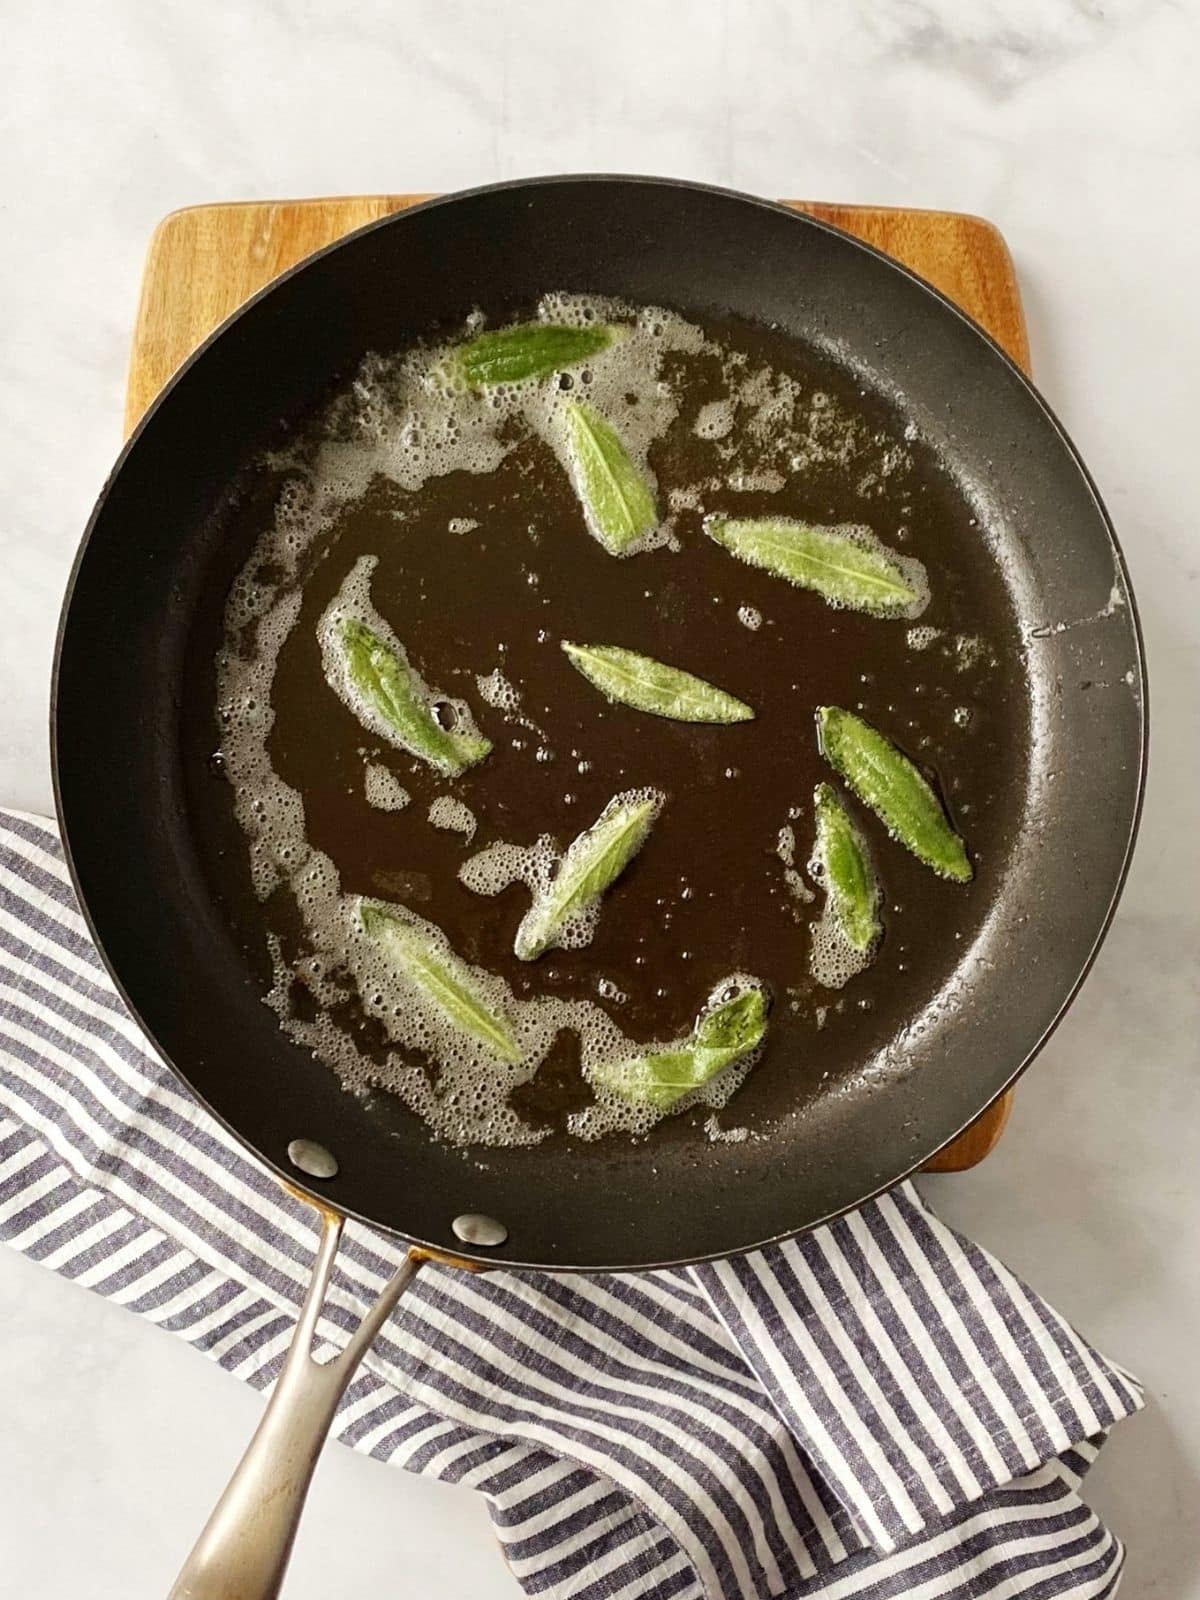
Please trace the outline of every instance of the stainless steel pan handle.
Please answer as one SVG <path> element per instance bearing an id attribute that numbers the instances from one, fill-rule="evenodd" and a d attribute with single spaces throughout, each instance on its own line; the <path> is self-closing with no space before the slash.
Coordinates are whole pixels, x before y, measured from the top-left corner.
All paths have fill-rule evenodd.
<path id="1" fill-rule="evenodd" d="M 323 1211 L 320 1247 L 301 1313 L 285 1362 L 260 1424 L 170 1592 L 170 1600 L 272 1600 L 280 1592 L 311 1478 L 338 1404 L 360 1361 L 422 1263 L 422 1255 L 408 1253 L 339 1356 L 322 1365 L 313 1360 L 311 1352 L 314 1334 L 333 1269 L 344 1221 L 335 1213 Z"/>

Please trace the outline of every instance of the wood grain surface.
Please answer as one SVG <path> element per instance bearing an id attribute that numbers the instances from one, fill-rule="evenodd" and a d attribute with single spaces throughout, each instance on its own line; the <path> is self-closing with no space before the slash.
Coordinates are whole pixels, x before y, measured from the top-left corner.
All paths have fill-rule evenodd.
<path id="1" fill-rule="evenodd" d="M 125 412 L 125 432 L 131 431 L 159 391 L 191 352 L 250 296 L 304 257 L 358 228 L 427 197 L 417 194 L 212 204 L 175 211 L 159 224 L 150 240 L 132 344 Z M 1027 334 L 1013 263 L 1001 233 L 986 220 L 969 215 L 939 211 L 788 201 L 789 205 L 848 231 L 903 263 L 964 309 L 1027 371 L 1029 363 Z M 1011 1092 L 993 1104 L 972 1126 L 927 1165 L 932 1171 L 963 1171 L 983 1159 L 999 1140 L 1011 1108 Z"/>

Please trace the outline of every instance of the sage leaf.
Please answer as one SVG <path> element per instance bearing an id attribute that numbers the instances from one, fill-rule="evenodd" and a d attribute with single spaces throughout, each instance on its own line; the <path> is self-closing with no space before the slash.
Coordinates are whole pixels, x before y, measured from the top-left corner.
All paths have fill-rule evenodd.
<path id="1" fill-rule="evenodd" d="M 584 645 L 563 641 L 561 646 L 576 669 L 610 700 L 671 720 L 698 723 L 729 724 L 754 719 L 753 709 L 727 692 L 691 674 L 625 648 L 609 645 Z"/>
<path id="2" fill-rule="evenodd" d="M 592 409 L 575 401 L 564 407 L 572 478 L 591 533 L 611 554 L 622 555 L 658 525 L 659 517 L 653 493 L 616 431 Z"/>
<path id="3" fill-rule="evenodd" d="M 346 699 L 364 725 L 383 734 L 394 744 L 452 777 L 483 759 L 492 748 L 490 741 L 473 729 L 444 729 L 434 717 L 434 696 L 403 655 L 359 618 L 343 617 L 332 635 L 340 654 L 345 683 L 352 692 Z"/>
<path id="4" fill-rule="evenodd" d="M 742 520 L 711 516 L 705 520 L 705 530 L 711 538 L 741 560 L 819 594 L 832 605 L 884 616 L 916 617 L 928 601 L 928 587 L 922 563 L 889 550 L 865 528 L 850 525 L 819 527 L 786 517 Z"/>
<path id="5" fill-rule="evenodd" d="M 390 962 L 458 1031 L 476 1040 L 501 1059 L 514 1065 L 523 1055 L 504 1016 L 485 999 L 470 968 L 456 956 L 440 933 L 400 908 L 379 901 L 363 900 L 358 904 L 361 930 L 380 948 Z"/>
<path id="6" fill-rule="evenodd" d="M 937 874 L 961 883 L 969 881 L 974 873 L 963 841 L 952 827 L 935 792 L 916 767 L 895 745 L 862 719 L 845 710 L 829 706 L 817 708 L 817 724 L 822 753 L 858 797 L 880 817 L 891 835 Z"/>
<path id="7" fill-rule="evenodd" d="M 760 1045 L 766 1033 L 767 1004 L 764 991 L 755 985 L 707 1011 L 698 1018 L 690 1040 L 591 1069 L 597 1083 L 630 1102 L 667 1110 L 685 1095 L 706 1084 L 727 1067 L 744 1059 Z"/>
<path id="8" fill-rule="evenodd" d="M 514 951 L 521 960 L 532 960 L 559 941 L 566 926 L 585 917 L 642 848 L 661 807 L 661 796 L 643 791 L 629 791 L 615 796 L 590 828 L 579 834 L 568 848 L 550 885 L 537 897 L 519 927 Z"/>
<path id="9" fill-rule="evenodd" d="M 816 789 L 814 799 L 816 826 L 816 859 L 821 868 L 825 891 L 843 934 L 857 952 L 866 953 L 882 932 L 878 912 L 880 895 L 878 882 L 867 857 L 866 849 L 860 833 L 834 788 L 823 782 Z"/>
<path id="10" fill-rule="evenodd" d="M 459 367 L 468 385 L 474 389 L 523 382 L 544 377 L 594 356 L 614 342 L 621 330 L 607 325 L 570 326 L 533 321 L 482 333 L 456 351 Z"/>

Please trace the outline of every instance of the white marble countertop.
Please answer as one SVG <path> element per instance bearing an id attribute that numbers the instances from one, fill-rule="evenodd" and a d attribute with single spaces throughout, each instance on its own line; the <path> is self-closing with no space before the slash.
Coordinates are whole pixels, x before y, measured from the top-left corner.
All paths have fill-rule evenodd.
<path id="1" fill-rule="evenodd" d="M 979 1171 L 929 1185 L 942 1214 L 997 1251 L 1148 1385 L 1148 1413 L 1122 1428 L 1096 1468 L 1089 1495 L 1131 1548 L 1127 1595 L 1200 1600 L 1200 1274 L 1196 1131 L 1200 1124 L 1198 659 L 1200 544 L 1196 505 L 1200 144 L 1200 28 L 1186 0 L 853 0 L 838 6 L 704 0 L 511 0 L 507 5 L 371 0 L 351 9 L 291 0 L 213 0 L 201 7 L 160 0 L 68 0 L 56 7 L 5 7 L 0 358 L 0 564 L 5 609 L 0 638 L 0 803 L 49 810 L 46 691 L 59 598 L 86 513 L 118 446 L 126 355 L 145 240 L 160 215 L 183 204 L 221 199 L 451 188 L 547 170 L 663 172 L 778 195 L 966 209 L 995 219 L 1014 249 L 1030 322 L 1036 376 L 1086 455 L 1123 537 L 1147 633 L 1154 723 L 1152 776 L 1140 848 L 1118 920 L 1083 995 L 1023 1086 L 1003 1145 Z M 164 1592 L 261 1403 L 185 1346 L 14 1256 L 0 1251 L 0 1547 L 5 1593 L 115 1600 Z M 464 1492 L 428 1485 L 333 1447 L 321 1465 L 287 1595 L 514 1596 L 479 1506 Z"/>

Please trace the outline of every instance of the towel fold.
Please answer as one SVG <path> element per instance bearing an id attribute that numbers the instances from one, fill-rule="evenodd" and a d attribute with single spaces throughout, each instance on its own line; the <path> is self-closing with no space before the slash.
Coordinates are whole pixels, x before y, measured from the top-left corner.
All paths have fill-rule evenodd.
<path id="1" fill-rule="evenodd" d="M 799 1240 L 722 1262 L 637 1275 L 469 1274 L 431 1265 L 415 1281 L 350 1386 L 334 1423 L 334 1436 L 370 1455 L 483 1493 L 511 1569 L 529 1594 L 602 1600 L 765 1600 L 769 1596 L 927 1600 L 1110 1596 L 1118 1585 L 1124 1550 L 1079 1496 L 1082 1478 L 1111 1427 L 1142 1405 L 1137 1381 L 1095 1349 L 993 1257 L 943 1224 L 910 1184 Z M 85 930 L 50 822 L 0 811 L 0 1237 L 30 1257 L 185 1338 L 242 1380 L 267 1390 L 279 1373 L 315 1252 L 315 1221 L 215 1123 L 161 1063 L 117 997 Z M 329 1354 L 342 1344 L 403 1253 L 398 1241 L 350 1223 L 317 1336 Z"/>

